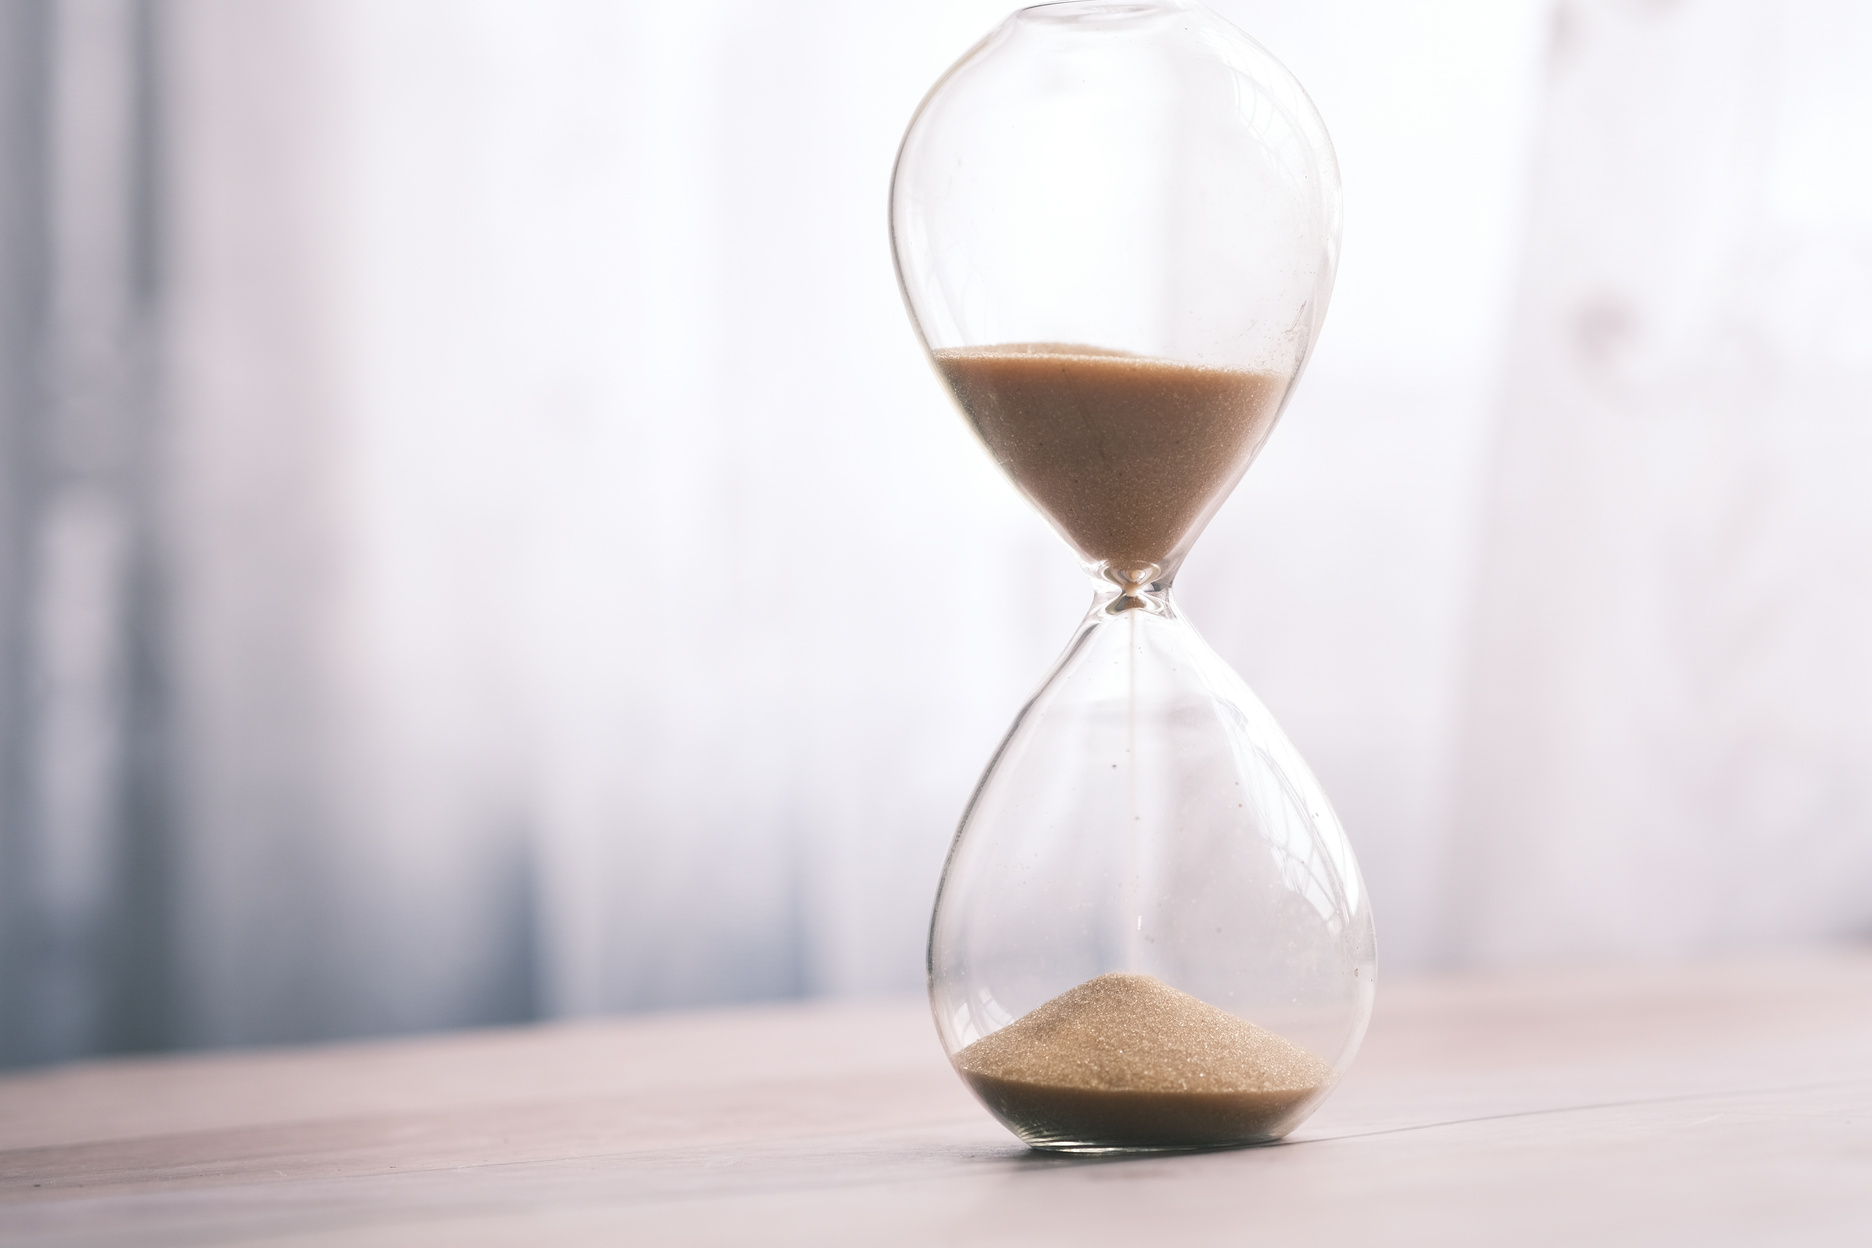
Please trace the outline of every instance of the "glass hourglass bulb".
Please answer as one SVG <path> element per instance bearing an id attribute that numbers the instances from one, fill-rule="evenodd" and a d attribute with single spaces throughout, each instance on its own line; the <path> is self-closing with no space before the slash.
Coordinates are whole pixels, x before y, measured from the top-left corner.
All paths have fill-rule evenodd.
<path id="1" fill-rule="evenodd" d="M 1073 1151 L 1188 1148 L 1265 1142 L 1285 1135 L 1325 1097 L 1358 1048 L 1372 1006 L 1375 960 L 1371 914 L 1353 854 L 1319 786 L 1265 709 L 1175 609 L 1170 586 L 1190 547 L 1262 446 L 1300 374 L 1331 295 L 1339 233 L 1339 184 L 1329 137 L 1303 89 L 1264 49 L 1203 7 L 1178 1 L 1082 2 L 1044 4 L 1014 13 L 939 80 L 910 122 L 892 181 L 891 234 L 905 302 L 941 377 L 990 453 L 1094 576 L 1094 603 L 1044 685 L 1017 717 L 965 810 L 938 891 L 929 947 L 929 991 L 940 1038 L 960 1076 L 1006 1125 L 1034 1147 Z"/>

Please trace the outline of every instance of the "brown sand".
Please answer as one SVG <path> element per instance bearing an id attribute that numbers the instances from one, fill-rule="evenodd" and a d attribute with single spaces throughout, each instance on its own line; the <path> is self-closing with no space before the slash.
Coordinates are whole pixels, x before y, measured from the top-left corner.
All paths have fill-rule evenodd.
<path id="1" fill-rule="evenodd" d="M 1108 973 L 1075 987 L 998 1031 L 959 1050 L 953 1061 L 979 1097 L 1029 1142 L 1042 1147 L 1200 1147 L 1259 1142 L 1276 1138 L 1292 1125 L 1293 1113 L 1333 1081 L 1332 1067 L 1300 1046 L 1141 973 Z"/>
<path id="2" fill-rule="evenodd" d="M 1078 345 L 1036 343 L 935 350 L 934 358 L 958 402 L 998 462 L 1083 554 L 1121 569 L 1164 568 L 1206 511 L 1236 481 L 1272 426 L 1286 384 L 1273 374 L 1202 366 Z"/>

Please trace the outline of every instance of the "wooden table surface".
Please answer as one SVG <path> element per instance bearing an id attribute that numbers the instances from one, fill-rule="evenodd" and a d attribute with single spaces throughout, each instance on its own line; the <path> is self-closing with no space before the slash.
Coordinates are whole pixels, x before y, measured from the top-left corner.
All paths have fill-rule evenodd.
<path id="1" fill-rule="evenodd" d="M 1383 984 L 1367 1047 L 1334 1097 L 1284 1145 L 1123 1161 L 1057 1158 L 1026 1151 L 975 1105 L 945 1064 L 922 1002 L 769 1006 L 324 1047 L 96 1062 L 0 1077 L 0 1243 L 69 1245 L 1100 1244 L 1872 1245 L 1872 952 L 1849 949 L 1664 969 L 1474 976 Z"/>

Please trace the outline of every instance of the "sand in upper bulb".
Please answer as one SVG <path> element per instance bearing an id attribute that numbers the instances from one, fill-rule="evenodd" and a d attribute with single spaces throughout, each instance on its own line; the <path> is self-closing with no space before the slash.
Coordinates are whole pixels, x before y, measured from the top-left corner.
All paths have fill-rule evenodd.
<path id="1" fill-rule="evenodd" d="M 1332 1085 L 1334 1068 L 1299 1045 L 1144 974 L 1118 972 L 1098 976 L 1053 999 L 1005 1027 L 960 1049 L 953 1061 L 978 1096 L 1031 1143 L 1041 1147 L 1138 1148 L 1208 1147 L 1269 1141 L 1289 1130 L 1302 1110 Z"/>
<path id="2" fill-rule="evenodd" d="M 1145 357 L 1098 347 L 1050 342 L 934 350 L 934 361 L 970 421 L 995 458 L 1019 486 L 1085 556 L 1121 568 L 1164 567 L 1241 475 L 1270 431 L 1287 387 L 1285 380 L 1272 374 Z"/>

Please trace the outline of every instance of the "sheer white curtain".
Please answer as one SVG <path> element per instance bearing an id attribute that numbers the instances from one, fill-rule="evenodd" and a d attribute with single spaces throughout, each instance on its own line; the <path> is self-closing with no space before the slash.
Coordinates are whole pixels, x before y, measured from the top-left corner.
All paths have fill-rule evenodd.
<path id="1" fill-rule="evenodd" d="M 357 0 L 46 0 L 41 9 L 149 14 L 158 366 L 128 501 L 137 544 L 106 598 L 93 670 L 132 694 L 133 668 L 161 679 L 61 747 L 12 691 L 6 765 L 48 777 L 90 758 L 161 812 L 90 833 L 95 878 L 138 880 L 141 986 L 154 999 L 141 1030 L 77 1026 L 12 1058 L 124 1043 L 228 1043 L 803 993 L 915 990 L 930 899 L 955 816 L 998 737 L 1079 616 L 1085 591 L 1064 550 L 993 472 L 919 358 L 890 273 L 883 200 L 897 137 L 927 84 L 1002 14 L 1002 4 Z M 1179 578 L 1189 614 L 1271 705 L 1333 794 L 1367 869 L 1387 964 L 1695 950 L 1750 939 L 1864 931 L 1870 914 L 1865 796 L 1868 516 L 1850 482 L 1864 458 L 1869 193 L 1852 68 L 1872 39 L 1849 3 L 1233 2 L 1218 5 L 1296 69 L 1334 130 L 1348 191 L 1344 267 L 1320 350 L 1283 427 Z M 60 904 L 16 872 L 0 893 L 40 907 L 0 927 L 4 981 L 119 993 L 94 966 L 42 957 L 44 932 L 108 927 L 97 889 Z M 58 829 L 10 812 L 5 861 L 48 862 Z"/>

